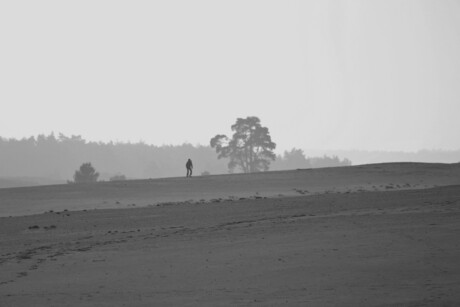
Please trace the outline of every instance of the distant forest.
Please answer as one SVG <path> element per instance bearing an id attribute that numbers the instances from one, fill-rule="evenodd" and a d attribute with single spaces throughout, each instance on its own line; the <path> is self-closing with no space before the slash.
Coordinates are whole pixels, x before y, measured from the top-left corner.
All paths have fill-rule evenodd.
<path id="1" fill-rule="evenodd" d="M 63 183 L 73 179 L 73 174 L 84 162 L 90 162 L 100 174 L 99 180 L 109 180 L 116 175 L 130 179 L 153 178 L 185 176 L 185 162 L 190 157 L 194 163 L 194 176 L 205 174 L 228 174 L 228 159 L 217 159 L 216 151 L 209 146 L 195 146 L 190 144 L 154 146 L 143 143 L 88 142 L 80 136 L 67 136 L 60 134 L 56 137 L 53 133 L 49 135 L 40 135 L 19 140 L 0 137 L 0 188 L 5 187 Z M 436 162 L 453 163 L 460 162 L 460 150 L 455 151 L 425 150 L 410 153 L 402 152 L 368 151 L 328 151 L 326 156 L 323 151 L 303 150 L 294 148 L 276 157 L 270 166 L 270 170 L 282 170 L 342 166 L 356 164 L 409 161 L 414 162 Z M 342 159 L 338 157 L 348 157 Z"/>
<path id="2" fill-rule="evenodd" d="M 185 176 L 185 164 L 187 159 L 192 158 L 194 165 L 194 176 L 205 174 L 228 174 L 227 159 L 218 159 L 215 151 L 209 146 L 195 146 L 190 144 L 154 146 L 143 143 L 88 142 L 80 136 L 67 136 L 60 134 L 56 137 L 53 133 L 47 136 L 42 134 L 36 137 L 24 138 L 20 140 L 0 138 L 0 187 L 12 186 L 6 183 L 6 178 L 15 178 L 15 185 L 28 185 L 62 183 L 72 179 L 75 172 L 82 163 L 90 162 L 100 174 L 99 180 L 109 180 L 112 176 L 123 175 L 128 179 Z M 330 157 L 326 156 L 307 158 L 301 149 L 293 149 L 277 156 L 270 166 L 270 170 L 278 170 L 352 165 L 348 159 L 342 160 L 335 156 Z"/>
<path id="3" fill-rule="evenodd" d="M 309 156 L 314 156 L 326 154 L 328 155 L 335 156 L 346 157 L 352 161 L 354 165 L 388 162 L 414 162 L 437 163 L 456 163 L 460 162 L 460 150 L 421 150 L 413 152 L 395 151 L 376 151 L 354 150 L 312 150 L 306 149 L 305 154 Z"/>

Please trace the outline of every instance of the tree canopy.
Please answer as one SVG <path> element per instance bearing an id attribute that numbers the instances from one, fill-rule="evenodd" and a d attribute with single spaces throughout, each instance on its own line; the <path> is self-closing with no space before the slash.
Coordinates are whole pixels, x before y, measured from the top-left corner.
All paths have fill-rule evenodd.
<path id="1" fill-rule="evenodd" d="M 74 177 L 74 182 L 77 183 L 91 183 L 96 182 L 99 176 L 99 174 L 91 164 L 92 163 L 83 163 L 80 167 L 80 169 L 75 172 Z"/>
<path id="2" fill-rule="evenodd" d="M 259 118 L 252 116 L 244 119 L 239 117 L 231 128 L 234 133 L 231 139 L 224 135 L 217 135 L 210 140 L 211 147 L 215 149 L 219 159 L 224 158 L 229 158 L 228 168 L 232 173 L 236 167 L 240 169 L 245 173 L 263 171 L 268 171 L 271 161 L 275 160 L 276 156 L 273 151 L 277 146 L 271 139 L 268 128 L 261 126 Z"/>

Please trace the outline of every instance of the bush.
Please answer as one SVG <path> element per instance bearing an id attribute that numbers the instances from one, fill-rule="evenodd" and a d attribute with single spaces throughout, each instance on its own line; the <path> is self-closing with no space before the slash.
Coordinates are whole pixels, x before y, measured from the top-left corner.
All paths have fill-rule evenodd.
<path id="1" fill-rule="evenodd" d="M 95 168 L 88 162 L 89 163 L 84 163 L 81 165 L 79 170 L 75 171 L 74 178 L 74 183 L 92 183 L 96 182 L 99 176 L 99 173 L 95 171 Z"/>
<path id="2" fill-rule="evenodd" d="M 201 176 L 209 176 L 210 174 L 210 172 L 206 171 L 205 171 L 201 173 Z"/>

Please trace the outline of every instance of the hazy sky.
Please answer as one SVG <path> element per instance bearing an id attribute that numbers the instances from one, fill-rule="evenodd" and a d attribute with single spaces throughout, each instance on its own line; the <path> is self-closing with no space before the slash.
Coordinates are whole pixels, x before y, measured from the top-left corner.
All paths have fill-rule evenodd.
<path id="1" fill-rule="evenodd" d="M 153 144 L 207 144 L 215 134 L 228 134 L 237 117 L 258 116 L 270 132 L 280 151 L 292 148 L 393 150 L 460 149 L 460 1 L 435 0 L 359 1 L 234 1 L 113 1 L 0 1 L 0 136 L 20 138 L 50 132 L 81 135 L 88 140 L 143 141 Z"/>

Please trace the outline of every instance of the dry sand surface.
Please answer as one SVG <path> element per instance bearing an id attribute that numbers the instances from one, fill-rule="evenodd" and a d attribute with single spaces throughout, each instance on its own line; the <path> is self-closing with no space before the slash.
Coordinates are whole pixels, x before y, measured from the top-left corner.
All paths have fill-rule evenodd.
<path id="1" fill-rule="evenodd" d="M 282 171 L 252 174 L 205 176 L 189 178 L 174 178 L 147 180 L 133 180 L 122 182 L 103 182 L 87 185 L 62 185 L 0 189 L 0 216 L 28 215 L 66 209 L 71 210 L 117 208 L 124 208 L 154 205 L 161 203 L 205 200 L 263 196 L 272 197 L 348 192 L 406 189 L 422 189 L 431 187 L 460 184 L 460 164 L 389 163 L 336 168 L 310 169 L 291 171 Z"/>
<path id="2" fill-rule="evenodd" d="M 70 185 L 9 189 L 0 189 L 0 264 L 0 306 L 344 306 L 460 306 L 460 165 L 400 163 L 242 175 L 230 175 L 105 183 L 90 186 Z"/>

